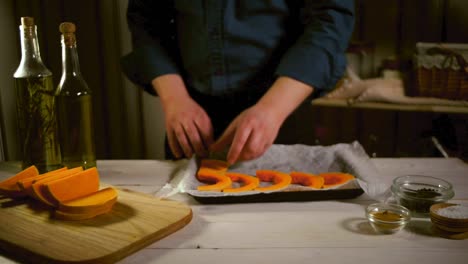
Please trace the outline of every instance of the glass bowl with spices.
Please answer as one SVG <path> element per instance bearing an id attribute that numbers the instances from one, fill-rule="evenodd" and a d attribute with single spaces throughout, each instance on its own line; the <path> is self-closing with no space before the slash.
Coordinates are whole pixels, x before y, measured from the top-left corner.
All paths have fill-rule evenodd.
<path id="1" fill-rule="evenodd" d="M 414 217 L 429 217 L 430 208 L 433 204 L 446 202 L 451 199 L 454 195 L 452 184 L 442 179 L 430 176 L 414 175 L 406 175 L 395 178 L 392 183 L 391 190 L 397 203 L 409 209 Z"/>
<path id="2" fill-rule="evenodd" d="M 366 211 L 366 216 L 370 224 L 376 232 L 383 234 L 392 234 L 404 228 L 411 218 L 411 214 L 409 210 L 402 206 L 396 204 L 378 203 L 374 203 L 367 206 Z"/>

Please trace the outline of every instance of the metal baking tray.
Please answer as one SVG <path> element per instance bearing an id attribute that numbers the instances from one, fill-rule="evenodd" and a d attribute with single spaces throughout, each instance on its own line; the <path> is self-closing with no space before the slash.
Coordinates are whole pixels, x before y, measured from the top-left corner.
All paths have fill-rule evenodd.
<path id="1" fill-rule="evenodd" d="M 207 196 L 200 196 L 192 194 L 188 194 L 201 204 L 216 204 L 239 203 L 256 203 L 279 202 L 306 201 L 332 200 L 349 199 L 355 198 L 365 193 L 361 188 L 356 186 L 355 188 L 320 190 L 311 190 L 289 191 L 281 191 L 266 193 L 261 193 L 245 195 Z"/>

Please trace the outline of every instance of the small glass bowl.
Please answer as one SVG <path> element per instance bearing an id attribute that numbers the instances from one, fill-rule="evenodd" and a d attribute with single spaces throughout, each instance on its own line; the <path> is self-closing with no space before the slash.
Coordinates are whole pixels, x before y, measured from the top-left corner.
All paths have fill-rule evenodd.
<path id="1" fill-rule="evenodd" d="M 411 214 L 409 210 L 402 206 L 395 204 L 378 203 L 374 203 L 369 205 L 366 209 L 366 216 L 370 224 L 376 232 L 384 234 L 392 234 L 404 228 L 411 218 Z"/>
<path id="2" fill-rule="evenodd" d="M 429 217 L 430 208 L 433 204 L 446 202 L 451 199 L 454 195 L 453 187 L 450 183 L 444 180 L 430 176 L 412 175 L 408 175 L 395 178 L 391 187 L 391 190 L 397 203 L 409 209 L 413 216 L 422 217 Z"/>

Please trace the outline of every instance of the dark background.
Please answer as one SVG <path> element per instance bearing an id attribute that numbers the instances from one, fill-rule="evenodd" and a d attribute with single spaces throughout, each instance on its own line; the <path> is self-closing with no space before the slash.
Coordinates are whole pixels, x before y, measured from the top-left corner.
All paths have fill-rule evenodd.
<path id="1" fill-rule="evenodd" d="M 119 58 L 130 50 L 130 38 L 125 19 L 126 0 L 15 0 L 2 0 L 2 36 L 6 38 L 1 45 L 3 59 L 0 77 L 1 114 L 2 158 L 8 160 L 18 159 L 15 126 L 14 93 L 12 75 L 20 60 L 19 37 L 18 27 L 21 16 L 33 16 L 36 21 L 43 60 L 54 74 L 54 82 L 58 83 L 61 71 L 60 36 L 57 26 L 64 21 L 71 21 L 77 25 L 78 48 L 82 72 L 94 94 L 94 106 L 97 153 L 98 159 L 121 159 L 162 158 L 162 140 L 164 132 L 161 110 L 157 99 L 149 97 L 136 88 L 122 75 L 119 65 Z M 440 114 L 426 113 L 395 113 L 391 111 L 367 111 L 348 109 L 323 108 L 313 109 L 308 105 L 289 119 L 280 136 L 281 140 L 286 143 L 329 144 L 359 140 L 368 151 L 375 152 L 377 156 L 430 156 L 434 153 L 430 146 L 422 151 L 420 146 L 426 146 L 428 137 L 436 130 L 443 135 L 454 126 L 458 136 L 468 138 L 466 114 L 444 116 Z M 353 43 L 371 43 L 375 48 L 372 56 L 373 74 L 377 75 L 383 60 L 389 57 L 397 57 L 403 61 L 411 61 L 417 42 L 445 42 L 468 43 L 468 0 L 356 0 L 357 21 L 352 39 Z M 457 154 L 464 153 L 463 139 L 457 139 L 452 147 Z M 395 133 L 402 129 L 418 131 L 405 135 Z M 444 118 L 448 120 L 448 130 L 444 131 Z M 450 134 L 444 143 L 450 141 Z"/>

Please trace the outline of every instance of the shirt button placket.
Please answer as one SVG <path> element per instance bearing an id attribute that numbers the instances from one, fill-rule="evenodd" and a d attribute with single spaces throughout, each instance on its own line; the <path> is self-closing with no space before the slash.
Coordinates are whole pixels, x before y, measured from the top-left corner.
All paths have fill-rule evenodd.
<path id="1" fill-rule="evenodd" d="M 227 90 L 227 86 L 225 76 L 225 68 L 223 52 L 223 40 L 222 36 L 223 32 L 223 1 L 215 0 L 209 0 L 207 4 L 208 9 L 207 12 L 207 27 L 209 35 L 208 42 L 210 56 L 211 78 L 211 89 L 212 93 L 216 94 L 220 94 Z"/>

